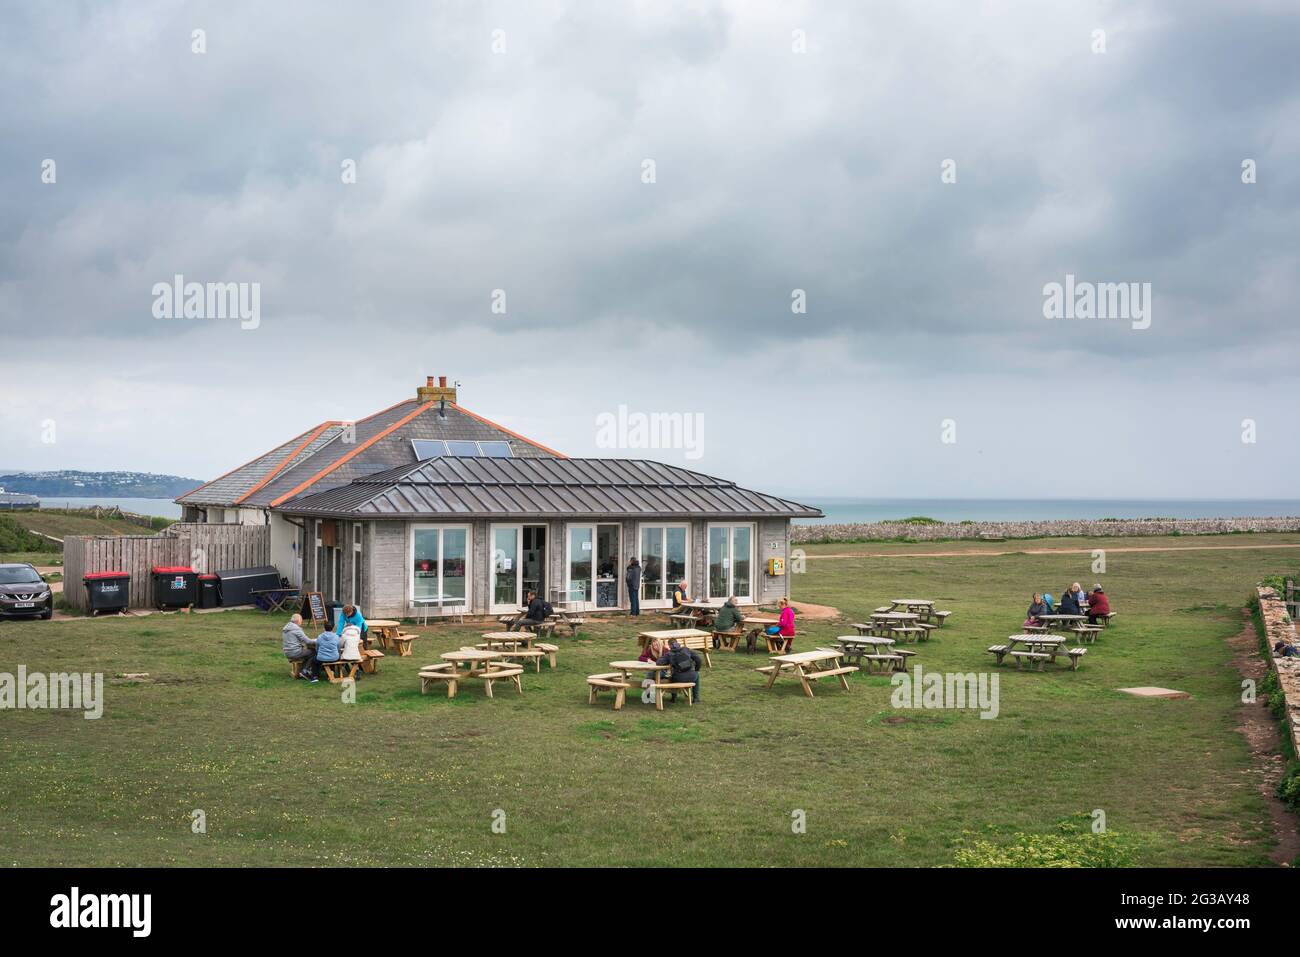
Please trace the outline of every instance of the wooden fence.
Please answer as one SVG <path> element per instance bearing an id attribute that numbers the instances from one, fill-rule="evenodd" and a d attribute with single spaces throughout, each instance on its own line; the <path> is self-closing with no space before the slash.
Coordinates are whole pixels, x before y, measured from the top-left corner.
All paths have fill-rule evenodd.
<path id="1" fill-rule="evenodd" d="M 153 607 L 150 570 L 154 566 L 191 566 L 201 573 L 270 565 L 270 528 L 265 526 L 177 523 L 157 535 L 95 536 L 67 536 L 64 541 L 64 596 L 69 605 L 86 610 L 86 593 L 82 580 L 85 574 L 104 571 L 125 571 L 130 573 L 130 607 Z"/>

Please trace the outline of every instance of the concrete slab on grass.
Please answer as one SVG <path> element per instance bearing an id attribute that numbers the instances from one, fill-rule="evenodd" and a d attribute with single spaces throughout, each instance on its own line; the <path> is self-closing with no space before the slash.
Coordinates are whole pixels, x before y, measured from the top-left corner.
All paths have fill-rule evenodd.
<path id="1" fill-rule="evenodd" d="M 1149 686 L 1122 688 L 1116 690 L 1138 697 L 1147 698 L 1176 699 L 1187 699 L 1191 697 L 1190 693 L 1171 689 Z"/>

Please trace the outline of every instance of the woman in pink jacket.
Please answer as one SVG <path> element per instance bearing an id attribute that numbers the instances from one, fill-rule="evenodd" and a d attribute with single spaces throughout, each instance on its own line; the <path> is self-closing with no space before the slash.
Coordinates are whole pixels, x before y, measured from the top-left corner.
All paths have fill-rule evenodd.
<path id="1" fill-rule="evenodd" d="M 795 633 L 795 618 L 793 609 L 790 605 L 788 599 L 783 597 L 779 603 L 780 611 L 778 624 L 770 626 L 765 630 L 768 635 L 779 635 L 784 639 L 782 653 L 790 653 Z"/>

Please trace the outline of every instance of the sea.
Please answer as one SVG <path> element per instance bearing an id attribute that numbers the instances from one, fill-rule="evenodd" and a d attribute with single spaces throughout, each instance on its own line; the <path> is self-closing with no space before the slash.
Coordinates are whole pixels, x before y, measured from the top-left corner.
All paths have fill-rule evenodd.
<path id="1" fill-rule="evenodd" d="M 1094 520 L 1108 518 L 1179 518 L 1183 519 L 1300 516 L 1300 500 L 1226 499 L 1115 500 L 1107 499 L 859 499 L 810 496 L 793 500 L 818 507 L 825 513 L 825 519 L 807 520 L 812 524 L 843 523 L 871 523 L 921 516 L 947 522 L 978 521 Z"/>
<path id="2" fill-rule="evenodd" d="M 142 498 L 41 496 L 41 508 L 83 508 L 96 506 L 107 507 L 116 506 L 125 511 L 143 515 L 179 519 L 181 515 L 181 507 L 171 500 Z"/>
<path id="3" fill-rule="evenodd" d="M 1300 500 L 1226 499 L 1185 500 L 1041 499 L 861 499 L 793 495 L 793 500 L 821 508 L 827 517 L 810 523 L 869 523 L 921 516 L 943 521 L 1002 521 L 1075 520 L 1113 518 L 1211 518 L 1300 516 Z M 105 506 L 116 505 L 129 512 L 171 518 L 180 518 L 181 508 L 169 499 L 42 497 L 42 508 Z"/>

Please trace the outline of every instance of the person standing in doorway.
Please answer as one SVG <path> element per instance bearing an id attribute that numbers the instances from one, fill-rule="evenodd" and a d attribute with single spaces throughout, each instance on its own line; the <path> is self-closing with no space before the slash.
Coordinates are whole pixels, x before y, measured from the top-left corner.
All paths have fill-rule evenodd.
<path id="1" fill-rule="evenodd" d="M 642 574 L 642 568 L 637 557 L 633 556 L 630 560 L 626 569 L 625 578 L 630 600 L 630 616 L 640 616 L 639 594 Z"/>

